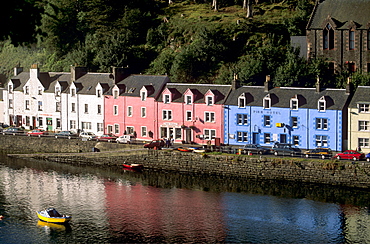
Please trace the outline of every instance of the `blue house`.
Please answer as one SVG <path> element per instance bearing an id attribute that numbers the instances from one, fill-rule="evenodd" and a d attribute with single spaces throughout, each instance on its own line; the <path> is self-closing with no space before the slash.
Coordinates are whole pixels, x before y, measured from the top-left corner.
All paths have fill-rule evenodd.
<path id="1" fill-rule="evenodd" d="M 318 81 L 316 88 L 302 88 L 286 87 L 270 88 L 270 84 L 269 77 L 267 77 L 264 86 L 239 86 L 237 80 L 233 81 L 232 89 L 225 103 L 224 116 L 224 132 L 225 144 L 236 145 L 243 145 L 248 143 L 259 144 L 267 147 L 271 146 L 276 142 L 293 144 L 302 149 L 310 149 L 318 147 L 328 147 L 335 151 L 342 151 L 346 145 L 347 139 L 347 108 L 350 96 L 349 83 L 347 89 L 321 89 Z"/>

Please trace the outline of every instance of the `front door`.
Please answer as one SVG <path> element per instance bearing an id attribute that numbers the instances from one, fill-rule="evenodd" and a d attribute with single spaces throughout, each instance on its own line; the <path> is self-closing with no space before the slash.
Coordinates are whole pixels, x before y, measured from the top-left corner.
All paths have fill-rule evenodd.
<path id="1" fill-rule="evenodd" d="M 192 140 L 191 133 L 192 135 L 191 131 L 193 131 L 189 128 L 186 128 L 185 131 L 185 141 L 186 143 L 190 143 Z"/>
<path id="2" fill-rule="evenodd" d="M 253 133 L 252 142 L 254 144 L 259 144 L 259 133 Z"/>

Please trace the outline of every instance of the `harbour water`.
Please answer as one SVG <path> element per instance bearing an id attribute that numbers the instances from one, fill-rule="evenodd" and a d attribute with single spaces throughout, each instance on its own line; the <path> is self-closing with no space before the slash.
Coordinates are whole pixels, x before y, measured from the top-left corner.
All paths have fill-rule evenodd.
<path id="1" fill-rule="evenodd" d="M 317 185 L 250 180 L 230 179 L 148 171 L 140 173 L 124 170 L 120 168 L 108 169 L 73 166 L 47 162 L 12 159 L 2 155 L 0 159 L 0 214 L 5 217 L 0 222 L 0 243 L 184 243 L 351 243 L 370 243 L 370 213 L 369 208 L 370 192 L 367 191 Z M 54 207 L 63 214 L 70 214 L 74 217 L 69 225 L 59 225 L 42 222 L 37 219 L 36 212 L 48 207 Z"/>

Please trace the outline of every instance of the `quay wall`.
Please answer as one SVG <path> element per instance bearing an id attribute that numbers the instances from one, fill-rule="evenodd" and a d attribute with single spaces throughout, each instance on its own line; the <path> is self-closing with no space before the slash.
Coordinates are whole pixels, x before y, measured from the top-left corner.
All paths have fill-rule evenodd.
<path id="1" fill-rule="evenodd" d="M 285 180 L 289 181 L 325 184 L 359 188 L 370 189 L 370 163 L 364 161 L 356 162 L 348 161 L 328 160 L 297 158 L 290 158 L 238 155 L 229 155 L 201 154 L 177 151 L 175 150 L 153 150 L 143 149 L 142 145 L 120 145 L 113 143 L 84 142 L 79 140 L 56 139 L 50 138 L 30 138 L 26 139 L 21 137 L 6 136 L 6 141 L 3 135 L 0 139 L 0 149 L 3 149 L 5 143 L 9 143 L 10 141 L 18 147 L 22 147 L 30 149 L 32 144 L 38 145 L 39 148 L 46 145 L 52 149 L 25 154 L 16 154 L 8 155 L 14 157 L 27 158 L 65 163 L 73 165 L 84 165 L 104 167 L 121 167 L 123 162 L 138 163 L 144 164 L 145 170 L 157 170 L 182 172 L 182 173 L 202 175 L 214 175 L 222 177 L 228 177 L 243 178 L 263 180 Z M 100 148 L 100 152 L 91 152 L 92 147 Z"/>

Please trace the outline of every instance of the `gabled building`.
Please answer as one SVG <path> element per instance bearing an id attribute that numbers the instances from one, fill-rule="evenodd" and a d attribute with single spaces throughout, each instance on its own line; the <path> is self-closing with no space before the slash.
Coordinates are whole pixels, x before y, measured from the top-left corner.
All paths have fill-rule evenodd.
<path id="1" fill-rule="evenodd" d="M 319 147 L 329 147 L 336 151 L 340 151 L 346 148 L 347 138 L 347 129 L 346 125 L 347 115 L 347 108 L 350 96 L 349 91 L 342 89 L 321 89 L 318 83 L 316 88 L 297 88 L 287 87 L 269 88 L 269 76 L 267 78 L 264 86 L 233 86 L 231 93 L 225 103 L 225 128 L 224 132 L 225 140 L 225 144 L 242 145 L 249 143 L 258 144 L 265 146 L 271 146 L 276 142 L 293 144 L 300 148 L 309 149 Z"/>
<path id="2" fill-rule="evenodd" d="M 358 86 L 356 91 L 349 105 L 348 112 L 348 120 L 349 142 L 348 140 L 349 149 L 355 149 L 359 147 L 366 153 L 370 153 L 370 95 L 370 86 Z"/>
<path id="3" fill-rule="evenodd" d="M 339 71 L 346 70 L 353 72 L 359 69 L 368 72 L 370 71 L 370 1 L 366 0 L 317 0 L 307 27 L 307 30 L 308 58 L 323 58 L 328 60 L 330 69 L 334 72 L 335 70 Z"/>
<path id="4" fill-rule="evenodd" d="M 168 83 L 158 100 L 158 116 L 159 136 L 162 138 L 172 138 L 176 143 L 184 142 L 188 143 L 192 142 L 200 144 L 218 144 L 223 143 L 224 138 L 223 131 L 223 105 L 227 96 L 230 91 L 230 85 L 194 84 Z"/>
<path id="5" fill-rule="evenodd" d="M 125 134 L 130 134 L 135 135 L 138 140 L 148 140 L 157 139 L 159 135 L 158 128 L 158 110 L 156 101 L 167 83 L 169 82 L 168 76 L 140 75 L 132 75 L 113 85 L 108 94 L 104 96 L 105 98 L 105 123 L 106 133 L 112 133 L 118 136 Z"/>

